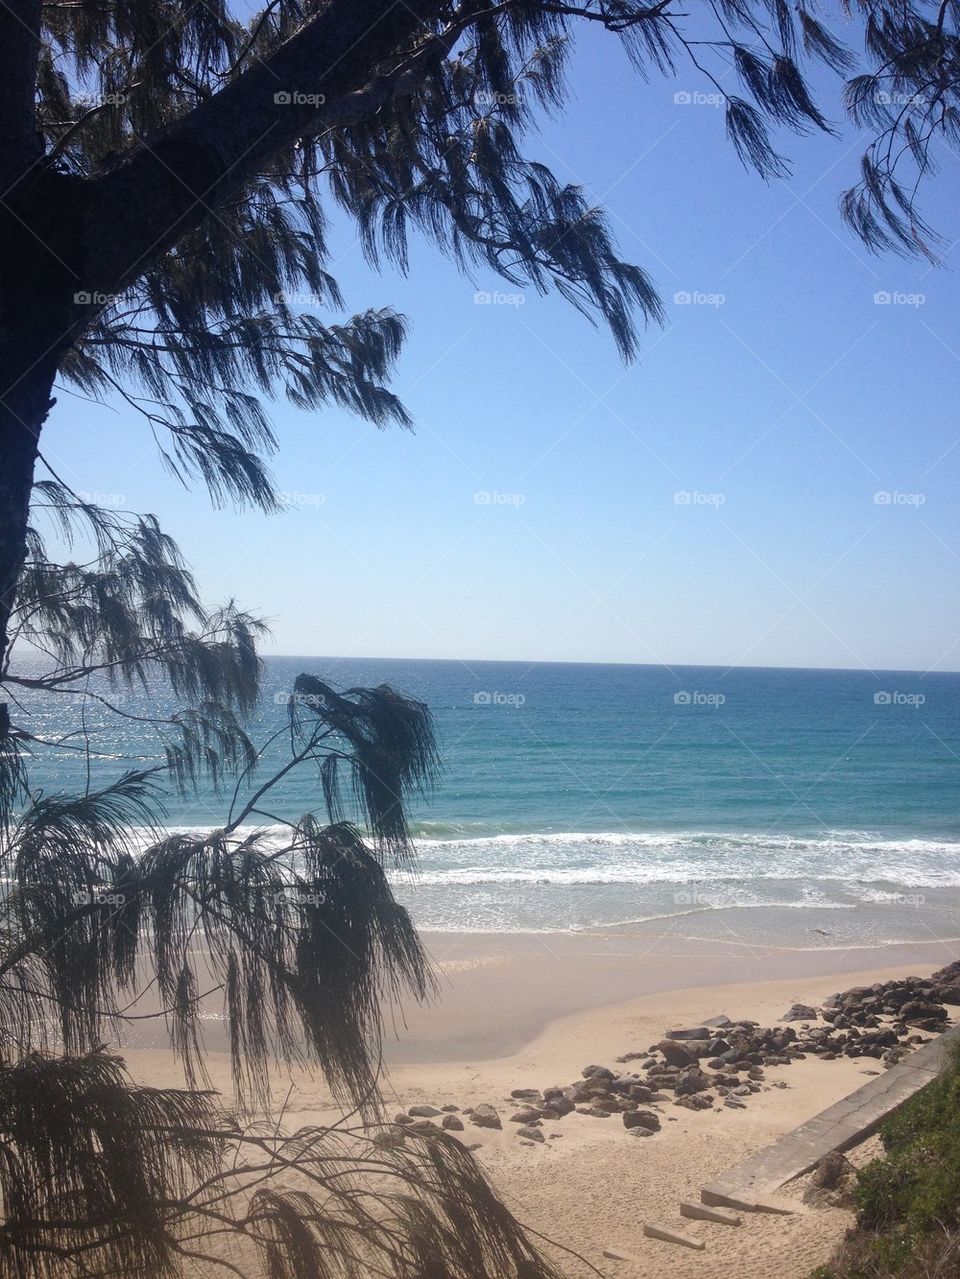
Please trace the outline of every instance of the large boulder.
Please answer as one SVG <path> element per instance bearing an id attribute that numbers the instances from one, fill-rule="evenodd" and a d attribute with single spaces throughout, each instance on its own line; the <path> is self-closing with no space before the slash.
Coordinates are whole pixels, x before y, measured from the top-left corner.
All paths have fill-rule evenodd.
<path id="1" fill-rule="evenodd" d="M 523 1139 L 539 1143 L 543 1143 L 545 1139 L 543 1132 L 537 1128 L 524 1126 L 517 1129 L 517 1136 Z"/>
<path id="2" fill-rule="evenodd" d="M 652 1111 L 639 1109 L 623 1112 L 623 1125 L 628 1129 L 641 1127 L 653 1131 L 659 1130 L 661 1126 L 658 1116 Z"/>
<path id="3" fill-rule="evenodd" d="M 523 1106 L 510 1116 L 510 1122 L 522 1124 L 528 1124 L 543 1117 L 543 1112 L 540 1108 L 533 1106 Z"/>
<path id="4" fill-rule="evenodd" d="M 857 1176 L 855 1168 L 841 1152 L 833 1151 L 824 1156 L 817 1164 L 812 1176 L 810 1185 L 803 1195 L 804 1202 L 813 1206 L 853 1207 Z"/>
<path id="5" fill-rule="evenodd" d="M 656 1045 L 657 1050 L 661 1053 L 669 1065 L 677 1067 L 685 1067 L 695 1064 L 698 1059 L 696 1055 L 688 1050 L 687 1046 L 679 1041 L 670 1039 L 665 1039 Z"/>
<path id="6" fill-rule="evenodd" d="M 501 1129 L 502 1125 L 499 1113 L 493 1105 L 485 1103 L 474 1108 L 470 1114 L 470 1122 L 477 1126 L 493 1129 Z"/>
<path id="7" fill-rule="evenodd" d="M 411 1117 L 418 1118 L 433 1118 L 438 1116 L 442 1113 L 441 1110 L 431 1105 L 423 1104 L 419 1104 L 409 1107 L 408 1113 Z"/>
<path id="8" fill-rule="evenodd" d="M 785 1022 L 798 1021 L 814 1021 L 817 1017 L 817 1010 L 810 1006 L 797 1003 L 790 1007 L 780 1020 Z"/>

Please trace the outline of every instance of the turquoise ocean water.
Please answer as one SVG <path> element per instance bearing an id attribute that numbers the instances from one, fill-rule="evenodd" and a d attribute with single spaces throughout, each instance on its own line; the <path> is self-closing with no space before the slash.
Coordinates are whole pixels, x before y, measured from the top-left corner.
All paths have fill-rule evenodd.
<path id="1" fill-rule="evenodd" d="M 420 873 L 396 875 L 397 890 L 423 928 L 465 930 L 629 929 L 653 920 L 692 936 L 730 932 L 746 940 L 788 933 L 794 944 L 849 946 L 960 935 L 960 674 L 308 658 L 267 659 L 264 696 L 254 724 L 255 737 L 265 737 L 285 720 L 284 699 L 296 674 L 307 670 L 343 687 L 386 682 L 425 701 L 434 713 L 445 769 L 434 796 L 414 810 Z M 97 754 L 91 760 L 91 783 L 97 786 L 128 767 L 162 759 L 153 731 L 132 720 L 117 721 L 92 700 L 81 708 Z M 35 759 L 32 781 L 48 792 L 83 788 L 87 763 L 69 751 L 44 751 Z M 51 695 L 24 698 L 28 726 L 39 736 L 59 736 L 77 726 L 81 709 Z M 227 809 L 225 798 L 208 791 L 167 803 L 167 825 L 178 828 L 219 826 Z M 289 820 L 319 802 L 312 777 L 305 772 L 286 779 L 268 800 L 272 813 Z M 125 693 L 121 708 L 137 716 L 156 708 L 145 695 Z"/>

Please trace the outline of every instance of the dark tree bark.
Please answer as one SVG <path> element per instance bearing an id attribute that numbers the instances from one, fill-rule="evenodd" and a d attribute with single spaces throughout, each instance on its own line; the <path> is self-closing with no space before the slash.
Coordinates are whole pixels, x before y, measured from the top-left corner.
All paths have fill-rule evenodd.
<path id="1" fill-rule="evenodd" d="M 441 0 L 335 0 L 268 59 L 255 60 L 228 86 L 154 138 L 148 139 L 116 168 L 91 178 L 77 178 L 44 164 L 34 116 L 40 0 L 12 0 L 0 6 L 0 119 L 4 119 L 4 137 L 0 144 L 0 240 L 4 248 L 0 260 L 0 671 L 6 658 L 9 618 L 24 557 L 29 504 L 41 431 L 51 405 L 51 391 L 60 359 L 95 311 L 97 294 L 118 294 L 256 173 L 270 152 L 376 105 L 378 95 L 390 92 L 405 50 L 412 48 L 426 18 L 435 18 L 449 7 Z M 323 105 L 282 101 L 283 94 L 322 95 Z"/>

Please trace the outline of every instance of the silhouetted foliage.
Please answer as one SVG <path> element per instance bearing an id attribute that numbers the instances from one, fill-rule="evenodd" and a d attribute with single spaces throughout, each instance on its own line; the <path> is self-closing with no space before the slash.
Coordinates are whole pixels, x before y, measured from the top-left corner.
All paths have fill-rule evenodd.
<path id="1" fill-rule="evenodd" d="M 743 0 L 684 6 L 671 0 L 463 0 L 272 0 L 252 17 L 218 0 L 17 0 L 0 7 L 0 682 L 0 1198 L 0 1268 L 16 1278 L 177 1275 L 200 1263 L 274 1279 L 385 1274 L 411 1279 L 543 1279 L 552 1272 L 462 1148 L 445 1135 L 374 1147 L 364 1125 L 284 1134 L 251 1119 L 269 1103 L 271 1060 L 314 1063 L 363 1121 L 378 1122 L 377 1069 L 383 1000 L 405 991 L 426 998 L 432 979 L 409 919 L 390 894 L 387 867 L 411 864 L 406 801 L 432 780 L 438 762 L 425 708 L 389 688 L 337 690 L 307 674 L 291 689 L 288 760 L 239 802 L 262 758 L 245 727 L 260 690 L 259 621 L 233 604 L 208 612 L 175 546 L 151 516 L 105 510 L 74 492 L 40 454 L 56 381 L 123 402 L 154 432 L 163 462 L 185 482 L 201 479 L 215 501 L 278 505 L 265 460 L 275 445 L 266 402 L 280 395 L 305 411 L 340 404 L 382 427 L 411 421 L 389 385 L 407 322 L 388 308 L 345 315 L 327 244 L 327 209 L 335 204 L 353 220 L 368 260 L 407 266 L 410 232 L 426 236 L 466 271 L 491 270 L 514 285 L 556 291 L 609 329 L 625 359 L 638 353 L 637 321 L 659 321 L 663 311 L 651 278 L 620 257 L 603 212 L 521 149 L 540 116 L 565 104 L 564 61 L 577 30 L 594 25 L 622 44 L 641 77 L 696 74 L 725 98 L 727 131 L 742 160 L 769 180 L 787 172 L 771 133 L 831 129 L 804 78 L 810 59 L 849 76 L 863 36 L 865 64 L 846 87 L 851 117 L 875 132 L 843 214 L 871 248 L 932 253 L 934 238 L 916 207 L 938 143 L 957 141 L 958 0 L 854 0 L 848 18 L 809 3 Z M 164 762 L 75 794 L 41 793 L 29 781 L 32 759 L 48 748 L 92 758 L 87 728 L 52 736 L 31 730 L 31 697 L 99 706 L 156 731 Z M 180 1091 L 136 1088 L 109 1050 L 152 982 L 188 1087 Z M 235 799 L 219 830 L 182 836 L 163 832 L 164 793 L 236 777 Z M 235 1119 L 206 1088 L 199 1007 L 220 1000 L 233 1062 Z M 262 830 L 270 791 L 293 767 L 314 770 L 319 804 L 279 838 Z M 155 714 L 132 714 L 117 695 L 134 687 L 158 693 Z M 49 529 L 83 553 L 71 563 L 48 553 Z M 744 96 L 727 95 L 718 77 L 734 71 Z"/>

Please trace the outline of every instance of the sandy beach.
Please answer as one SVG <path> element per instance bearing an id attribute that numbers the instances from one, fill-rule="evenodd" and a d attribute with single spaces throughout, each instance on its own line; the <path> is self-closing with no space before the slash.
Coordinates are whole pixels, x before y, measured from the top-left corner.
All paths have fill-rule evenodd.
<path id="1" fill-rule="evenodd" d="M 696 1113 L 668 1102 L 659 1107 L 662 1129 L 649 1140 L 636 1140 L 619 1121 L 574 1113 L 546 1126 L 551 1138 L 540 1145 L 522 1144 L 509 1120 L 511 1090 L 570 1084 L 588 1063 L 610 1065 L 627 1052 L 645 1050 L 672 1027 L 696 1025 L 721 1014 L 774 1026 L 795 1001 L 815 1004 L 841 989 L 914 974 L 923 976 L 957 958 L 960 948 L 950 943 L 851 951 L 755 949 L 746 955 L 733 939 L 727 946 L 700 945 L 690 938 L 624 936 L 431 934 L 426 939 L 444 985 L 442 1001 L 428 1010 L 405 1010 L 406 1027 L 396 1018 L 397 1040 L 388 1035 L 384 1089 L 388 1115 L 416 1104 L 499 1107 L 502 1131 L 467 1126 L 463 1134 L 520 1220 L 584 1259 L 558 1253 L 557 1260 L 573 1279 L 599 1271 L 626 1279 L 695 1278 L 801 1279 L 829 1256 L 853 1218 L 847 1211 L 803 1205 L 804 1178 L 785 1191 L 797 1208 L 792 1216 L 745 1215 L 743 1226 L 733 1229 L 680 1219 L 679 1202 L 698 1197 L 700 1187 L 738 1161 L 859 1087 L 882 1066 L 871 1058 L 807 1059 L 767 1069 L 764 1087 L 743 1111 L 721 1107 Z M 296 1072 L 278 1081 L 289 1094 L 286 1127 L 328 1123 L 338 1114 L 322 1081 Z M 152 1084 L 180 1083 L 177 1067 L 160 1045 L 145 1042 L 124 1051 L 135 1077 Z M 701 1253 L 643 1237 L 644 1220 L 675 1227 L 708 1243 Z M 216 1021 L 208 1023 L 213 1077 L 229 1092 L 227 1060 L 216 1045 Z M 875 1138 L 852 1156 L 857 1163 L 873 1156 Z M 604 1252 L 620 1253 L 632 1260 L 616 1261 Z"/>

